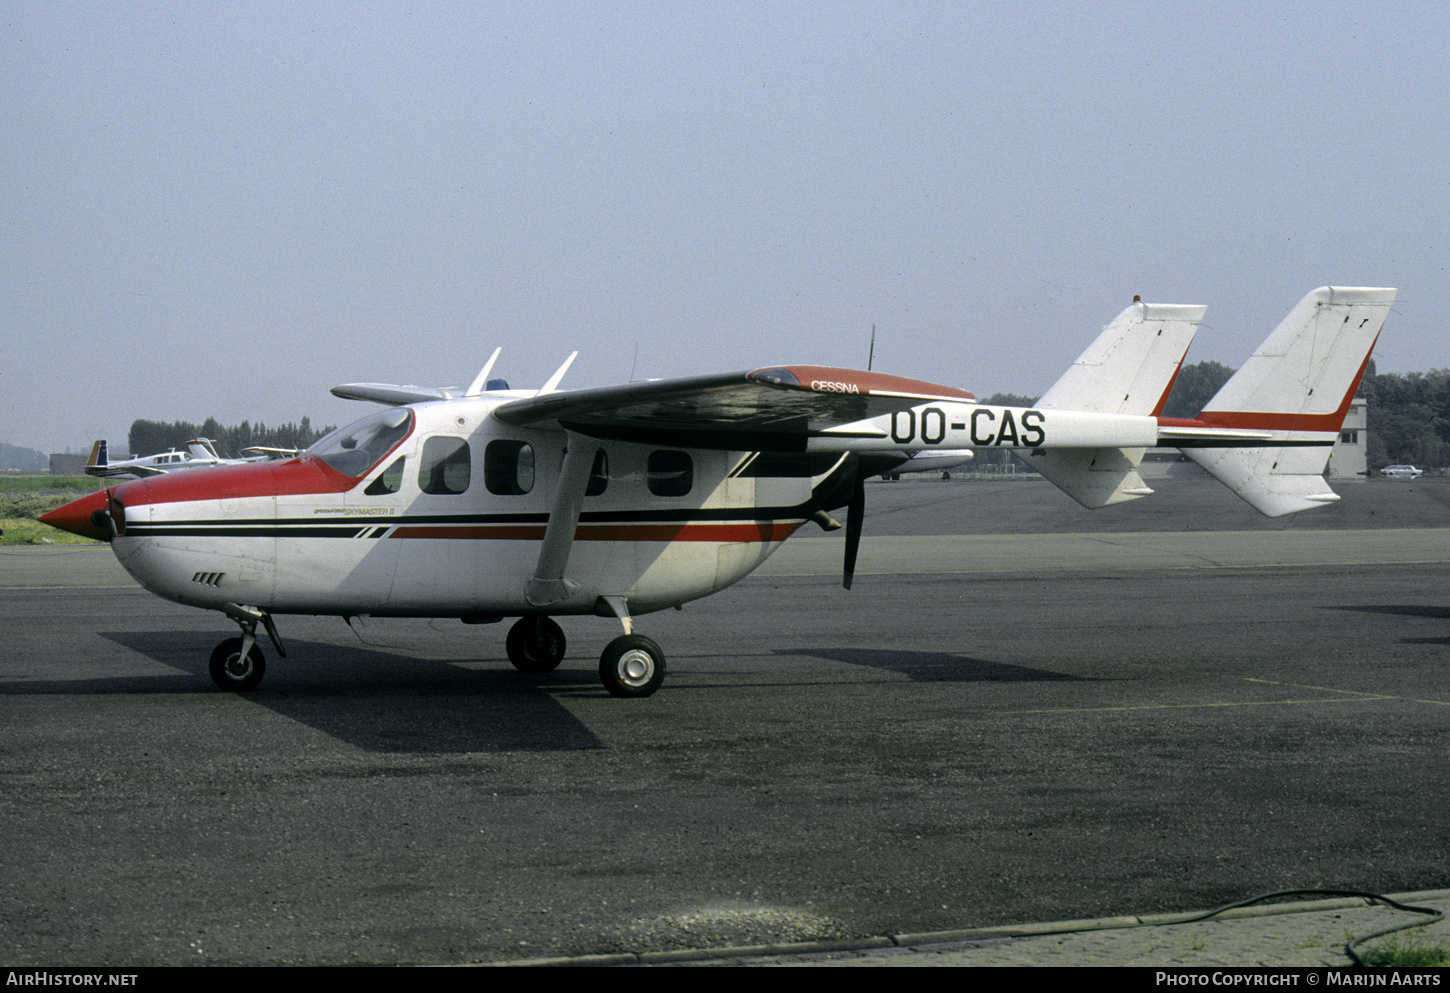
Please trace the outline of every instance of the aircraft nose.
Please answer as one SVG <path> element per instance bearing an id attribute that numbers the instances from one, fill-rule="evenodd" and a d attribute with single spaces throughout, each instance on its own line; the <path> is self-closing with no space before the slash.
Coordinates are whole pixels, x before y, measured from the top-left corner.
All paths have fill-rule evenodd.
<path id="1" fill-rule="evenodd" d="M 104 518 L 108 511 L 110 490 L 102 490 L 70 502 L 37 518 L 40 522 L 64 531 L 85 537 L 103 541 L 110 541 L 111 531 Z"/>

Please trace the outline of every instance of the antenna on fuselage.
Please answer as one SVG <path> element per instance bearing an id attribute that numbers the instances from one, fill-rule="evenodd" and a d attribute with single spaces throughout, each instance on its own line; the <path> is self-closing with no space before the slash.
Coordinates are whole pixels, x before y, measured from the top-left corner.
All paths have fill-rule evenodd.
<path id="1" fill-rule="evenodd" d="M 872 364 L 874 361 L 874 352 L 875 326 L 873 322 L 871 330 L 870 346 L 868 354 L 868 371 L 872 371 Z"/>
<path id="2" fill-rule="evenodd" d="M 484 388 L 489 374 L 501 353 L 501 346 L 495 349 L 490 358 L 465 392 L 464 397 L 479 397 Z"/>

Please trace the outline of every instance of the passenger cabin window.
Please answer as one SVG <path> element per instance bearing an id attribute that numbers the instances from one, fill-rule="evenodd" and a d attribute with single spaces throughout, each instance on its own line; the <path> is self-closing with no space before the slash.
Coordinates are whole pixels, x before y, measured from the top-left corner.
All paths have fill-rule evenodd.
<path id="1" fill-rule="evenodd" d="M 463 438 L 438 436 L 427 439 L 423 447 L 419 465 L 419 486 L 423 493 L 440 495 L 461 494 L 467 490 L 470 482 L 471 460 L 469 445 Z"/>
<path id="2" fill-rule="evenodd" d="M 406 408 L 394 408 L 370 416 L 329 434 L 312 445 L 306 451 L 344 475 L 359 478 L 365 475 L 408 435 L 413 426 L 413 414 Z"/>
<path id="3" fill-rule="evenodd" d="M 609 480 L 607 455 L 603 449 L 598 449 L 595 455 L 585 493 L 586 496 L 598 496 L 606 491 Z"/>
<path id="4" fill-rule="evenodd" d="M 485 485 L 489 492 L 498 495 L 521 495 L 530 492 L 534 483 L 534 452 L 531 446 L 524 441 L 494 440 L 486 446 L 484 458 Z"/>
<path id="5" fill-rule="evenodd" d="M 686 452 L 670 450 L 657 450 L 650 453 L 647 464 L 647 485 L 651 493 L 658 496 L 675 497 L 687 495 L 691 490 L 693 483 L 693 467 L 691 458 Z"/>

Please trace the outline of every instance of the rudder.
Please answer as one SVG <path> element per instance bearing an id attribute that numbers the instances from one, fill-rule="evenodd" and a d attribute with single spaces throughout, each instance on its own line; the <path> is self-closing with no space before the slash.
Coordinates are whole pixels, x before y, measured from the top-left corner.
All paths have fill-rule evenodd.
<path id="1" fill-rule="evenodd" d="M 1273 518 L 1338 500 L 1321 477 L 1397 290 L 1392 288 L 1325 286 L 1306 295 L 1244 365 L 1209 402 L 1197 420 L 1211 427 L 1272 432 L 1276 443 L 1253 449 L 1184 448 L 1182 452 L 1264 514 Z"/>
<path id="2" fill-rule="evenodd" d="M 1113 320 L 1036 404 L 1038 408 L 1105 413 L 1159 415 L 1207 307 L 1195 305 L 1149 304 L 1136 301 Z M 1136 471 L 1146 449 L 1102 448 L 1098 449 L 1049 449 L 1017 453 L 1024 461 L 1085 507 L 1095 509 L 1153 493 Z"/>

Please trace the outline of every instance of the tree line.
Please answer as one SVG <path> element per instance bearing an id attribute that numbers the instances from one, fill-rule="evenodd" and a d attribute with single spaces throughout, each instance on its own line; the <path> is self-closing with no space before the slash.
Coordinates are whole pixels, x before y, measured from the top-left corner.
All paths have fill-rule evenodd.
<path id="1" fill-rule="evenodd" d="M 1358 393 L 1367 400 L 1368 432 L 1367 460 L 1373 469 L 1394 463 L 1410 463 L 1422 468 L 1450 466 L 1450 369 L 1433 369 L 1427 373 L 1413 372 L 1403 375 L 1391 373 L 1376 374 L 1372 362 Z"/>
<path id="2" fill-rule="evenodd" d="M 258 447 L 302 450 L 335 428 L 330 426 L 318 429 L 312 427 L 309 417 L 303 416 L 299 422 L 270 427 L 261 422 L 254 424 L 246 420 L 237 425 L 223 425 L 211 417 L 200 425 L 180 420 L 169 423 L 140 419 L 133 421 L 128 436 L 129 451 L 134 456 L 145 456 L 182 448 L 189 441 L 198 437 L 214 440 L 219 456 L 237 458 L 245 448 Z"/>

